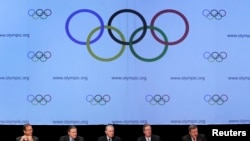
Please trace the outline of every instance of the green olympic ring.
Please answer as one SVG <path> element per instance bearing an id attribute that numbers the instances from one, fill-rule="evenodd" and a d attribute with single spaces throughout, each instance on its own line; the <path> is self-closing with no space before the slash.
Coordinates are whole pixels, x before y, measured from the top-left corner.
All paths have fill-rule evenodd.
<path id="1" fill-rule="evenodd" d="M 163 57 L 166 53 L 168 49 L 168 45 L 166 44 L 161 54 L 153 58 L 146 58 L 142 57 L 135 52 L 132 42 L 134 37 L 135 37 L 136 33 L 138 33 L 141 29 L 142 31 L 144 27 L 139 27 L 141 28 L 136 29 L 132 34 L 130 38 L 130 45 L 129 43 L 130 49 L 133 55 L 137 58 L 142 61 L 149 62 L 157 61 L 158 60 Z M 161 34 L 164 39 L 165 42 L 168 42 L 167 36 L 165 34 L 162 30 L 156 27 L 151 26 L 147 26 L 147 29 L 151 29 L 152 31 L 152 29 L 157 31 Z"/>

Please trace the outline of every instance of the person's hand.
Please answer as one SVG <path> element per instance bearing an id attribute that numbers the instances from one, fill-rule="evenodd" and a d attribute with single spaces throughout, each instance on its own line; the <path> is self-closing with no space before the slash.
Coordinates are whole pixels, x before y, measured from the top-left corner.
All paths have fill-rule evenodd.
<path id="1" fill-rule="evenodd" d="M 28 141 L 33 141 L 33 140 L 32 136 L 27 136 Z"/>
<path id="2" fill-rule="evenodd" d="M 25 135 L 21 137 L 20 141 L 28 141 L 27 135 L 26 137 Z"/>
<path id="3" fill-rule="evenodd" d="M 25 136 L 25 135 L 21 137 L 20 141 L 33 141 L 33 140 L 32 136 Z"/>

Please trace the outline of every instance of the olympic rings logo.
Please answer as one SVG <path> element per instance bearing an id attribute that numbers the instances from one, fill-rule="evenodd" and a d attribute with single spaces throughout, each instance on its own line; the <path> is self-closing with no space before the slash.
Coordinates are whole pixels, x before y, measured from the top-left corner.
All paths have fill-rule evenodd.
<path id="1" fill-rule="evenodd" d="M 147 95 L 145 98 L 146 102 L 148 102 L 152 105 L 156 105 L 157 104 L 161 105 L 165 105 L 165 103 L 169 102 L 170 98 L 168 95 L 161 95 L 155 94 L 157 95 Z"/>
<path id="2" fill-rule="evenodd" d="M 45 62 L 46 61 L 50 58 L 51 58 L 52 55 L 50 51 L 44 51 L 46 52 L 38 51 L 36 52 L 30 51 L 27 53 L 27 57 L 33 61 L 36 62 L 40 60 L 41 62 Z"/>
<path id="3" fill-rule="evenodd" d="M 132 9 L 123 9 L 119 10 L 112 14 L 108 21 L 107 25 L 105 25 L 103 20 L 100 15 L 96 12 L 92 10 L 88 9 L 82 9 L 75 11 L 68 17 L 66 21 L 65 28 L 67 34 L 70 39 L 74 42 L 81 45 L 86 45 L 88 51 L 92 57 L 100 61 L 109 62 L 107 61 L 112 61 L 120 57 L 123 53 L 125 49 L 125 46 L 128 45 L 132 54 L 138 59 L 145 62 L 151 62 L 156 61 L 163 57 L 166 53 L 169 45 L 174 45 L 178 44 L 184 40 L 187 36 L 189 31 L 189 23 L 187 19 L 181 12 L 171 9 L 166 9 L 159 12 L 154 15 L 150 23 L 150 25 L 147 25 L 145 18 L 138 12 Z M 158 17 L 167 13 L 173 13 L 180 17 L 184 21 L 185 25 L 185 31 L 181 37 L 178 40 L 174 41 L 168 41 L 166 34 L 160 29 L 154 25 Z M 95 16 L 99 21 L 100 25 L 92 30 L 88 35 L 86 41 L 82 41 L 77 39 L 70 33 L 69 26 L 70 22 L 74 16 L 81 13 L 88 13 Z M 117 54 L 112 57 L 107 58 L 101 57 L 95 54 L 92 50 L 90 45 L 98 41 L 101 37 L 104 31 L 104 29 L 107 29 L 110 36 L 113 40 L 121 45 L 121 49 L 120 50 Z M 136 52 L 133 46 L 135 44 L 139 42 L 143 39 L 146 34 L 147 30 L 151 30 L 150 31 L 154 39 L 163 45 L 164 45 L 164 48 L 160 55 L 156 56 L 157 57 L 149 58 L 143 57 Z M 142 26 L 138 28 L 133 32 L 129 38 L 128 42 L 126 40 L 123 33 L 118 29 L 114 26 L 112 25 L 112 21 L 113 21 L 115 17 L 123 13 L 128 13 L 136 15 L 142 22 Z M 98 35 L 92 39 L 92 37 L 96 31 L 99 31 Z M 112 32 L 116 32 L 118 36 L 119 34 L 120 39 L 116 37 Z M 162 38 L 158 37 L 155 31 L 159 33 L 162 37 Z M 139 36 L 136 34 L 142 31 L 140 35 Z M 135 39 L 133 38 L 138 37 Z"/>
<path id="4" fill-rule="evenodd" d="M 212 95 L 206 95 L 204 96 L 204 100 L 210 104 L 211 105 L 216 105 L 214 104 L 220 105 L 224 104 L 228 99 L 228 96 L 224 94 L 223 95 L 213 94 L 215 95 L 210 96 Z"/>
<path id="5" fill-rule="evenodd" d="M 93 105 L 97 105 L 98 104 L 104 106 L 102 105 L 106 105 L 106 103 L 110 102 L 111 98 L 109 95 L 103 95 L 103 96 L 98 94 L 96 95 L 90 95 L 86 96 L 86 101 L 92 104 Z"/>
<path id="6" fill-rule="evenodd" d="M 213 61 L 221 62 L 225 59 L 227 58 L 227 53 L 225 52 L 219 52 L 221 53 L 217 52 L 211 52 L 213 53 L 208 52 L 204 52 L 203 55 L 203 57 L 209 61 L 210 62 L 215 62 Z"/>
<path id="7" fill-rule="evenodd" d="M 48 94 L 44 95 L 39 94 L 37 95 L 33 96 L 35 95 L 28 95 L 27 97 L 27 101 L 33 104 L 34 105 L 39 105 L 37 104 L 44 105 L 45 105 L 52 100 L 52 97 L 49 95 Z"/>
<path id="8" fill-rule="evenodd" d="M 33 9 L 29 9 L 28 11 L 28 15 L 32 17 L 34 19 L 39 19 L 37 18 L 45 19 L 50 16 L 52 15 L 52 10 L 50 9 L 44 9 L 46 10 L 40 9 L 36 9 L 38 10 Z"/>
<path id="9" fill-rule="evenodd" d="M 225 10 L 221 9 L 223 10 L 219 10 L 213 9 L 211 11 L 207 9 L 205 9 L 202 11 L 203 17 L 204 15 L 207 19 L 211 20 L 214 19 L 219 20 L 223 18 L 227 14 Z"/>

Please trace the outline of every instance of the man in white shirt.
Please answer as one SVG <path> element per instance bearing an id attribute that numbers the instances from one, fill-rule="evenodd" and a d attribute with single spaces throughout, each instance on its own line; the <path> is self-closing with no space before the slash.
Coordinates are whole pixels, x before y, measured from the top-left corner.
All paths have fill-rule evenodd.
<path id="1" fill-rule="evenodd" d="M 59 141 L 84 141 L 84 138 L 82 136 L 78 136 L 77 133 L 77 128 L 74 126 L 69 126 L 68 129 L 68 135 L 62 136 L 60 137 Z"/>
<path id="2" fill-rule="evenodd" d="M 182 141 L 207 141 L 206 136 L 203 134 L 199 134 L 198 131 L 198 127 L 195 125 L 189 125 L 188 130 L 189 132 L 190 133 L 182 137 Z"/>
<path id="3" fill-rule="evenodd" d="M 33 129 L 31 124 L 28 123 L 24 125 L 23 128 L 24 135 L 22 136 L 17 137 L 16 140 L 17 141 L 39 141 L 39 138 L 35 136 L 33 136 Z"/>
<path id="4" fill-rule="evenodd" d="M 146 124 L 144 125 L 143 126 L 143 130 L 144 136 L 139 137 L 137 140 L 138 141 L 161 141 L 161 140 L 160 136 L 152 134 L 152 129 L 150 124 Z"/>
<path id="5" fill-rule="evenodd" d="M 115 136 L 114 133 L 115 133 L 114 128 L 114 126 L 112 125 L 106 125 L 105 130 L 105 134 L 107 135 L 99 137 L 98 140 L 99 141 L 121 141 L 121 138 L 119 136 Z"/>

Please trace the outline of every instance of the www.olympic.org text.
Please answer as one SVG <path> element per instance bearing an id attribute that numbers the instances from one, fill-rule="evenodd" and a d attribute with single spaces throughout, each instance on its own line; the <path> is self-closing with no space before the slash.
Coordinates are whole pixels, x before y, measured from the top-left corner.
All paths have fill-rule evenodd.
<path id="1" fill-rule="evenodd" d="M 1 37 L 4 38 L 2 37 L 7 38 L 30 38 L 30 34 L 28 33 L 13 33 L 1 34 L 0 32 L 0 39 Z"/>
<path id="2" fill-rule="evenodd" d="M 56 125 L 59 124 L 63 125 L 68 124 L 75 124 L 84 125 L 88 125 L 88 120 L 55 120 L 51 122 Z"/>
<path id="3" fill-rule="evenodd" d="M 207 122 L 204 120 L 170 120 L 170 123 L 177 124 L 204 124 Z"/>
<path id="4" fill-rule="evenodd" d="M 232 119 L 227 121 L 229 122 L 227 123 L 234 124 L 250 124 L 250 119 Z"/>
<path id="5" fill-rule="evenodd" d="M 227 37 L 230 38 L 243 38 L 241 39 L 246 38 L 250 38 L 250 34 L 227 34 Z"/>
<path id="6" fill-rule="evenodd" d="M 228 80 L 234 80 L 245 81 L 249 81 L 250 80 L 250 76 L 232 76 L 228 77 Z"/>
<path id="7" fill-rule="evenodd" d="M 1 120 L 0 118 L 0 124 L 7 125 L 17 125 L 22 124 L 29 123 L 29 120 Z"/>
<path id="8" fill-rule="evenodd" d="M 29 76 L 0 76 L 0 81 L 4 80 L 7 81 L 15 81 L 20 80 L 29 81 L 30 80 Z"/>
<path id="9" fill-rule="evenodd" d="M 147 122 L 147 120 L 113 120 L 112 123 L 115 124 L 146 124 Z"/>
<path id="10" fill-rule="evenodd" d="M 142 81 L 146 81 L 149 79 L 147 77 L 143 76 L 114 76 L 110 78 L 113 80 L 117 80 L 130 81 L 130 80 L 133 81 L 138 81 L 136 80 Z"/>
<path id="11" fill-rule="evenodd" d="M 51 78 L 54 80 L 68 80 L 66 81 L 72 80 L 76 80 L 87 81 L 88 79 L 88 77 L 84 76 L 55 76 Z"/>
<path id="12" fill-rule="evenodd" d="M 178 80 L 189 81 L 187 80 L 195 81 L 196 80 L 201 81 L 205 81 L 205 77 L 203 76 L 184 76 L 176 77 L 178 76 L 174 77 L 173 76 L 169 78 L 171 79 L 169 80 Z"/>

